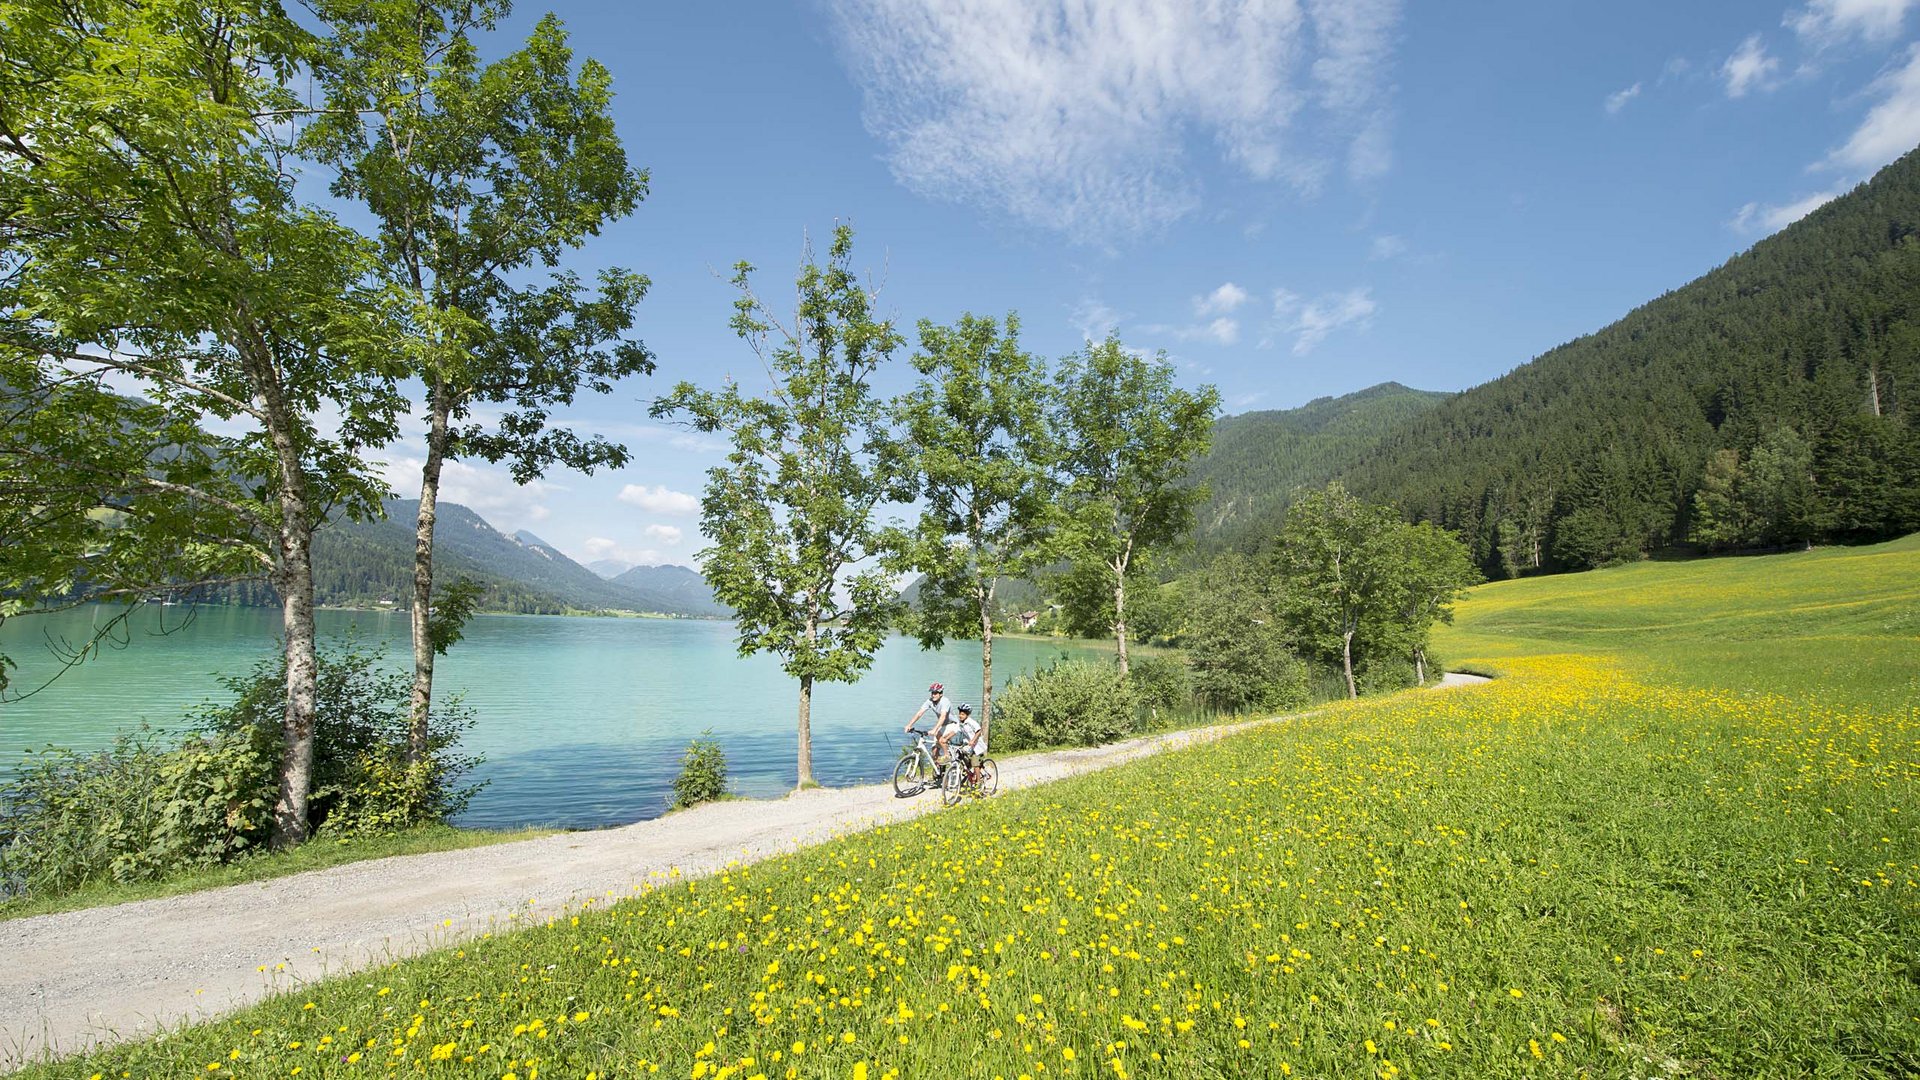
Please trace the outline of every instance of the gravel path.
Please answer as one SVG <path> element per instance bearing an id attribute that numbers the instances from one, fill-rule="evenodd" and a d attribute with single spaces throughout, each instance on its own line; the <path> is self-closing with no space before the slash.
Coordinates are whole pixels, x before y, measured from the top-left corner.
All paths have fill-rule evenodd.
<path id="1" fill-rule="evenodd" d="M 0 1072 L 48 1055 L 63 1055 L 210 1018 L 323 978 L 454 943 L 493 929 L 534 921 L 592 900 L 617 899 L 671 875 L 698 877 L 734 863 L 755 861 L 939 808 L 935 794 L 896 800 L 888 784 L 797 792 L 781 800 L 721 802 L 630 826 L 450 852 L 388 858 L 162 899 L 0 922 Z M 1001 787 L 1024 788 L 1290 719 L 1278 717 L 1141 738 L 1110 746 L 1027 755 L 1002 762 Z M 1442 687 L 1485 680 L 1449 674 Z"/>

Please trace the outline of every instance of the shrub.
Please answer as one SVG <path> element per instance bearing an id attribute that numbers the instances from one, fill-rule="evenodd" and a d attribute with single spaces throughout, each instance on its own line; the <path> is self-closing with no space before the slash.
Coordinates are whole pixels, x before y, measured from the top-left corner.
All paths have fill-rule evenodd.
<path id="1" fill-rule="evenodd" d="M 1004 751 L 1052 745 L 1092 746 L 1114 741 L 1131 732 L 1136 709 L 1133 693 L 1114 667 L 1107 664 L 1081 660 L 1064 661 L 1013 680 L 995 704 L 991 745 Z"/>
<path id="2" fill-rule="evenodd" d="M 146 729 L 120 737 L 110 749 L 86 755 L 50 750 L 0 792 L 0 893 L 50 895 L 105 881 L 154 880 L 180 870 L 234 860 L 266 842 L 277 788 L 285 689 L 282 662 L 276 658 L 259 663 L 249 674 L 224 680 L 234 699 L 203 706 L 190 715 L 195 730 L 169 747 Z M 310 817 L 313 828 L 335 835 L 388 832 L 446 819 L 462 810 L 477 790 L 457 782 L 477 761 L 452 749 L 470 720 L 457 701 L 431 718 L 428 758 L 410 765 L 406 758 L 410 682 L 405 675 L 375 670 L 373 655 L 352 646 L 320 653 Z"/>
<path id="3" fill-rule="evenodd" d="M 723 749 L 709 729 L 690 742 L 682 758 L 682 770 L 672 783 L 674 795 L 669 805 L 673 809 L 680 809 L 723 798 L 726 793 L 727 760 Z"/>
<path id="4" fill-rule="evenodd" d="M 1153 730 L 1163 725 L 1173 716 L 1190 712 L 1193 707 L 1193 694 L 1186 664 L 1180 657 L 1140 657 L 1131 663 L 1127 679 L 1137 709 L 1136 730 L 1143 731 Z"/>
<path id="5" fill-rule="evenodd" d="M 56 748 L 36 755 L 32 764 L 0 792 L 0 894 L 56 894 L 99 882 L 148 880 L 174 870 L 223 862 L 264 841 L 269 831 L 275 757 L 247 735 L 192 737 L 170 749 L 156 745 L 154 732 L 145 728 L 119 737 L 111 748 L 89 755 Z"/>

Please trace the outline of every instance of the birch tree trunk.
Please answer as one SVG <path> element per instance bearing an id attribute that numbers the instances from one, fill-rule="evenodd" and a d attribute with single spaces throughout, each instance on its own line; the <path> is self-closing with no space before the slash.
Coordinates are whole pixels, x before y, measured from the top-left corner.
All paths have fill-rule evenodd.
<path id="1" fill-rule="evenodd" d="M 430 429 L 428 434 L 426 460 L 423 467 L 417 520 L 412 599 L 410 617 L 414 670 L 410 707 L 408 757 L 410 764 L 424 760 L 427 754 L 435 654 L 431 645 L 430 628 L 433 579 L 433 552 L 437 513 L 437 498 L 446 449 L 449 417 L 448 397 L 444 381 L 435 379 L 430 389 Z"/>
<path id="2" fill-rule="evenodd" d="M 980 597 L 980 613 L 982 636 L 983 681 L 980 710 L 980 722 L 983 739 L 990 737 L 993 686 L 992 673 L 993 627 L 992 612 L 992 589 L 988 588 Z"/>
<path id="3" fill-rule="evenodd" d="M 1355 631 L 1350 628 L 1343 632 L 1343 658 L 1344 672 L 1350 699 L 1357 699 L 1357 687 L 1353 668 L 1351 644 Z"/>
<path id="4" fill-rule="evenodd" d="M 276 849 L 290 848 L 308 839 L 317 673 L 311 543 L 314 525 L 308 500 L 307 479 L 292 433 L 294 422 L 268 361 L 256 360 L 259 397 L 279 470 L 279 520 L 273 581 L 282 599 L 286 702 L 282 720 L 282 751 L 271 844 Z"/>

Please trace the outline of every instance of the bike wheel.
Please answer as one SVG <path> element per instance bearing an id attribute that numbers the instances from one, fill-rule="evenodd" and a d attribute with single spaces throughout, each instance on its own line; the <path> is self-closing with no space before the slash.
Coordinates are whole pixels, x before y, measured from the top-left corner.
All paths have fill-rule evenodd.
<path id="1" fill-rule="evenodd" d="M 958 804 L 964 796 L 965 771 L 958 761 L 950 761 L 941 778 L 941 786 L 942 802 L 944 806 L 952 806 Z"/>
<path id="2" fill-rule="evenodd" d="M 923 754 L 911 752 L 902 756 L 894 769 L 892 781 L 896 797 L 910 797 L 922 793 L 935 778 L 931 764 Z"/>
<path id="3" fill-rule="evenodd" d="M 979 794 L 983 797 L 990 796 L 997 792 L 998 777 L 997 772 L 997 764 L 992 758 L 983 758 L 979 764 L 980 778 L 977 786 Z"/>

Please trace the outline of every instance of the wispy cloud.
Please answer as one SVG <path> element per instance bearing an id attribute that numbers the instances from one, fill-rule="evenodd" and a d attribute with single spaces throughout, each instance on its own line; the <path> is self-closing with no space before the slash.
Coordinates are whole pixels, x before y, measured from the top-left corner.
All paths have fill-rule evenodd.
<path id="1" fill-rule="evenodd" d="M 617 496 L 619 501 L 633 505 L 649 512 L 674 516 L 692 516 L 700 511 L 700 501 L 695 496 L 671 490 L 663 486 L 649 487 L 642 485 L 626 484 Z"/>
<path id="2" fill-rule="evenodd" d="M 1779 59 L 1768 56 L 1758 33 L 1749 36 L 1721 67 L 1727 97 L 1738 99 L 1755 89 L 1767 90 L 1773 87 L 1780 65 Z"/>
<path id="3" fill-rule="evenodd" d="M 1156 231 L 1201 206 L 1206 162 L 1193 160 L 1194 134 L 1207 138 L 1225 164 L 1258 181 L 1284 181 L 1309 191 L 1338 159 L 1356 180 L 1380 175 L 1391 163 L 1390 69 L 1401 0 L 1311 0 L 1291 2 L 1151 0 L 1115 5 L 1076 0 L 830 0 L 846 65 L 864 92 L 866 125 L 887 146 L 889 163 L 898 181 L 929 197 L 977 204 L 1087 243 L 1109 243 Z"/>
<path id="4" fill-rule="evenodd" d="M 1274 292 L 1274 312 L 1277 332 L 1293 335 L 1292 353 L 1299 356 L 1309 353 L 1335 331 L 1350 326 L 1365 329 L 1378 309 L 1369 287 L 1361 286 L 1342 292 L 1326 293 L 1310 301 L 1282 287 Z"/>
<path id="5" fill-rule="evenodd" d="M 1782 23 L 1791 29 L 1804 41 L 1819 49 L 1856 39 L 1877 42 L 1892 41 L 1900 35 L 1908 11 L 1920 5 L 1920 0 L 1810 0 L 1806 7 L 1788 12 Z"/>
<path id="6" fill-rule="evenodd" d="M 1070 322 L 1085 341 L 1102 341 L 1117 328 L 1124 315 L 1099 300 L 1089 298 L 1081 301 L 1069 315 Z"/>
<path id="7" fill-rule="evenodd" d="M 458 503 L 473 511 L 497 528 L 509 534 L 546 520 L 550 513 L 546 501 L 551 494 L 560 489 L 545 481 L 535 480 L 524 485 L 516 484 L 506 470 L 472 464 L 457 458 L 443 461 L 438 498 L 443 502 Z M 418 498 L 423 461 L 420 457 L 404 456 L 384 463 L 383 471 L 386 481 L 402 498 Z"/>
<path id="8" fill-rule="evenodd" d="M 1245 302 L 1249 295 L 1245 290 L 1231 282 L 1226 282 L 1208 294 L 1194 298 L 1192 302 L 1196 316 L 1223 315 L 1231 313 Z"/>
<path id="9" fill-rule="evenodd" d="M 1826 167 L 1870 171 L 1888 163 L 1920 144 L 1920 43 L 1909 48 L 1905 64 L 1876 80 L 1871 89 L 1880 99 L 1845 143 L 1831 153 L 1822 164 Z"/>
<path id="10" fill-rule="evenodd" d="M 1224 346 L 1236 344 L 1240 336 L 1240 324 L 1237 319 L 1221 316 L 1204 322 L 1192 324 L 1147 324 L 1139 327 L 1141 334 L 1168 337 L 1184 342 L 1204 341 Z"/>
<path id="11" fill-rule="evenodd" d="M 1631 86 L 1608 95 L 1604 102 L 1605 111 L 1610 115 L 1618 114 L 1627 104 L 1642 92 L 1642 82 L 1635 82 Z"/>
<path id="12" fill-rule="evenodd" d="M 590 537 L 583 542 L 581 551 L 569 555 L 582 563 L 610 559 L 638 566 L 648 566 L 665 564 L 673 561 L 675 556 L 656 548 L 628 546 L 608 537 Z"/>
<path id="13" fill-rule="evenodd" d="M 669 546 L 678 545 L 684 536 L 680 528 L 672 525 L 650 524 L 643 529 L 643 535 L 649 539 Z"/>
<path id="14" fill-rule="evenodd" d="M 1399 257 L 1407 252 L 1408 248 L 1405 240 L 1397 235 L 1387 234 L 1374 237 L 1370 245 L 1369 252 L 1369 260 L 1380 261 L 1391 260 Z"/>
<path id="15" fill-rule="evenodd" d="M 1771 234 L 1797 221 L 1844 192 L 1844 188 L 1813 194 L 1782 205 L 1763 205 L 1757 202 L 1750 202 L 1741 207 L 1728 225 L 1736 231 L 1751 234 Z"/>

